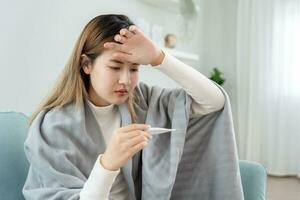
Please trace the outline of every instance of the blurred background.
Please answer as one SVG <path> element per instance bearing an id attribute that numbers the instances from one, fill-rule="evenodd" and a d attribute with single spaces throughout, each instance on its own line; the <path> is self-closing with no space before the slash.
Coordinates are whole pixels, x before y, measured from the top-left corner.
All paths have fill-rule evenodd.
<path id="1" fill-rule="evenodd" d="M 1 58 L 0 73 L 0 111 L 13 111 L 22 112 L 28 116 L 31 114 L 52 86 L 63 68 L 80 33 L 87 22 L 96 15 L 111 13 L 126 14 L 156 43 L 167 52 L 193 67 L 210 78 L 215 77 L 227 92 L 230 98 L 232 109 L 237 143 L 240 159 L 251 160 L 261 163 L 266 169 L 269 175 L 268 184 L 268 199 L 300 199 L 300 54 L 300 0 L 162 0 L 94 0 L 82 1 L 60 0 L 25 0 L 0 0 L 1 4 L 0 11 L 0 54 Z M 167 77 L 149 66 L 144 66 L 141 71 L 141 80 L 152 85 L 160 85 L 166 87 L 177 87 L 178 85 Z"/>

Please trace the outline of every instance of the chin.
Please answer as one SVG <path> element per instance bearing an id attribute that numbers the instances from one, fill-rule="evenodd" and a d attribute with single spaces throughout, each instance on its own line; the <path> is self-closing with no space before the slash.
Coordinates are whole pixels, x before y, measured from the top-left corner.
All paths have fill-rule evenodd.
<path id="1" fill-rule="evenodd" d="M 113 104 L 119 105 L 127 102 L 128 98 L 129 97 L 122 99 L 116 99 L 111 102 Z"/>

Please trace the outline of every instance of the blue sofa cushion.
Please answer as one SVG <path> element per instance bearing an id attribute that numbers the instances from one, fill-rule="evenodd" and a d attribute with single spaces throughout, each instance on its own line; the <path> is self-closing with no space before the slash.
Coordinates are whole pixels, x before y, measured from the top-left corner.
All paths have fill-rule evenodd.
<path id="1" fill-rule="evenodd" d="M 23 148 L 23 144 L 26 138 L 28 127 L 27 122 L 28 118 L 24 114 L 20 113 L 12 112 L 0 112 L 0 148 L 1 146 L 0 155 L 0 178 L 1 182 L 0 193 L 0 199 L 13 200 L 24 199 L 22 193 L 22 189 L 25 182 L 28 170 L 29 164 L 25 156 Z"/>
<path id="2" fill-rule="evenodd" d="M 265 168 L 260 164 L 255 162 L 243 160 L 239 160 L 239 164 L 241 176 L 244 195 L 244 200 L 265 200 L 266 185 L 267 175 Z"/>

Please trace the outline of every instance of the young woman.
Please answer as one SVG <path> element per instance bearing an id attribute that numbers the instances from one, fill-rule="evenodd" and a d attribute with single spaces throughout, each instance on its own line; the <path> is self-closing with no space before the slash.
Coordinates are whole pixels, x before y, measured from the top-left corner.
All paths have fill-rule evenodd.
<path id="1" fill-rule="evenodd" d="M 54 88 L 32 117 L 28 138 L 25 143 L 25 152 L 30 163 L 30 167 L 27 179 L 23 189 L 25 199 L 86 199 L 94 200 L 113 199 L 117 200 L 139 198 L 141 194 L 133 194 L 128 186 L 129 182 L 124 179 L 126 173 L 122 170 L 137 153 L 146 148 L 151 143 L 152 137 L 146 130 L 149 126 L 146 122 L 151 110 L 157 109 L 164 113 L 155 117 L 156 122 L 150 125 L 161 126 L 169 126 L 162 123 L 162 117 L 169 118 L 173 114 L 170 108 L 179 92 L 185 92 L 192 100 L 189 114 L 191 118 L 205 115 L 222 109 L 224 105 L 224 95 L 216 85 L 199 72 L 164 52 L 147 37 L 125 15 L 99 15 L 88 23 L 83 30 L 63 71 Z M 139 71 L 140 65 L 148 65 L 167 75 L 183 87 L 171 90 L 156 87 L 152 88 L 139 81 Z M 159 88 L 161 93 L 154 93 Z"/>

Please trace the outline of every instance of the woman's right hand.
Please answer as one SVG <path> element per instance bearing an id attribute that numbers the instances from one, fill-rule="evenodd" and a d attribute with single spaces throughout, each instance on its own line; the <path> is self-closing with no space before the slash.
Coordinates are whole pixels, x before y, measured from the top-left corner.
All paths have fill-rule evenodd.
<path id="1" fill-rule="evenodd" d="M 144 131 L 150 127 L 145 124 L 132 124 L 127 126 L 116 129 L 113 134 L 112 138 L 105 152 L 102 156 L 100 162 L 102 166 L 106 169 L 111 171 L 115 171 L 119 169 L 126 164 L 129 159 L 148 144 L 149 138 L 150 140 L 152 136 L 147 132 Z"/>

